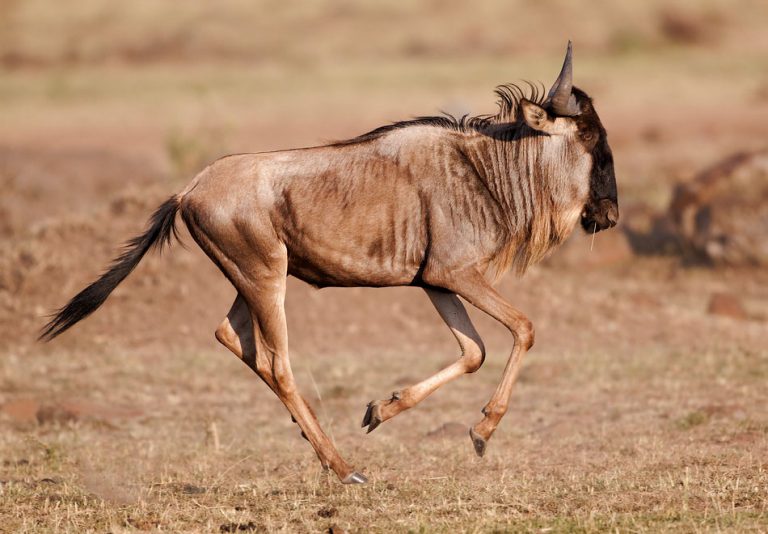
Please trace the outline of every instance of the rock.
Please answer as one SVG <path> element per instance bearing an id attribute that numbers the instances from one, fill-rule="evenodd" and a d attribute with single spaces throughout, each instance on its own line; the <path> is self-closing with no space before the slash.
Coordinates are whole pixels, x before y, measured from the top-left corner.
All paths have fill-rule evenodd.
<path id="1" fill-rule="evenodd" d="M 711 296 L 708 307 L 708 314 L 724 316 L 740 320 L 744 320 L 748 319 L 748 315 L 739 299 L 731 294 L 723 293 L 716 293 Z"/>
<path id="2" fill-rule="evenodd" d="M 676 187 L 667 213 L 677 233 L 683 252 L 692 259 L 703 259 L 713 264 L 741 266 L 768 266 L 768 210 L 764 209 L 768 201 L 768 149 L 756 152 L 743 152 L 735 154 L 705 169 L 689 182 Z"/>

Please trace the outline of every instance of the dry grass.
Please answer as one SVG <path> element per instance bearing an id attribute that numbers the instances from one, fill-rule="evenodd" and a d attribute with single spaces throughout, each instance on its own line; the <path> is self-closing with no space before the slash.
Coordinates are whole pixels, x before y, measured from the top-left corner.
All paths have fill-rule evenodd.
<path id="1" fill-rule="evenodd" d="M 120 240 L 136 232 L 154 205 L 206 159 L 225 151 L 267 150 L 355 135 L 384 121 L 438 110 L 492 112 L 492 86 L 521 77 L 550 81 L 568 36 L 576 42 L 578 83 L 595 95 L 615 152 L 623 207 L 630 214 L 665 207 L 673 184 L 723 154 L 764 144 L 768 102 L 764 97 L 767 11 L 763 3 L 726 1 L 617 3 L 589 9 L 567 2 L 454 2 L 257 4 L 241 0 L 186 6 L 145 0 L 115 5 L 92 0 L 72 4 L 0 1 L 0 181 L 6 194 L 0 198 L 0 437 L 0 532 L 262 531 L 439 532 L 702 532 L 768 530 L 768 348 L 766 272 L 683 268 L 675 257 L 631 257 L 600 267 L 607 240 L 599 233 L 590 254 L 590 235 L 575 240 L 576 260 L 535 269 L 522 281 L 504 280 L 500 290 L 530 316 L 537 328 L 537 344 L 526 363 L 510 410 L 482 460 L 475 457 L 467 433 L 500 377 L 511 340 L 499 326 L 473 312 L 490 352 L 485 365 L 365 437 L 359 427 L 366 403 L 433 372 L 457 355 L 451 336 L 418 290 L 314 290 L 291 282 L 287 301 L 294 366 L 298 381 L 345 456 L 372 479 L 367 487 L 343 487 L 324 472 L 277 400 L 244 366 L 215 344 L 211 333 L 232 300 L 231 289 L 199 251 L 181 249 L 143 264 L 97 315 L 50 346 L 30 342 L 43 314 L 92 278 Z M 707 315 L 708 297 L 717 291 L 739 295 L 752 319 L 740 321 Z M 208 430 L 215 423 L 221 447 L 213 446 Z"/>
<path id="2" fill-rule="evenodd" d="M 464 430 L 433 438 L 426 435 L 446 422 L 470 423 L 498 378 L 502 364 L 497 353 L 478 374 L 448 386 L 411 413 L 403 414 L 365 439 L 356 426 L 366 399 L 386 394 L 381 385 L 407 368 L 408 375 L 424 376 L 445 358 L 423 355 L 415 366 L 407 353 L 385 353 L 386 362 L 366 360 L 347 352 L 330 360 L 297 358 L 296 367 L 305 391 L 310 392 L 310 368 L 323 398 L 320 412 L 342 450 L 373 479 L 365 487 L 344 487 L 317 467 L 315 459 L 277 403 L 247 370 L 221 351 L 201 355 L 179 354 L 158 361 L 154 352 L 91 352 L 85 360 L 75 354 L 4 362 L 4 377 L 17 384 L 26 377 L 38 377 L 36 388 L 58 398 L 76 395 L 111 407 L 129 405 L 140 413 L 128 418 L 98 416 L 75 421 L 13 426 L 0 443 L 2 491 L 0 509 L 7 531 L 68 532 L 122 530 L 218 531 L 252 526 L 254 530 L 315 532 L 333 525 L 354 531 L 515 531 L 594 532 L 614 530 L 641 532 L 763 529 L 768 521 L 768 419 L 765 414 L 768 355 L 744 348 L 698 354 L 695 361 L 675 349 L 645 349 L 598 353 L 533 352 L 511 410 L 484 460 L 476 458 Z M 217 452 L 205 438 L 210 420 L 221 430 L 222 449 Z"/>

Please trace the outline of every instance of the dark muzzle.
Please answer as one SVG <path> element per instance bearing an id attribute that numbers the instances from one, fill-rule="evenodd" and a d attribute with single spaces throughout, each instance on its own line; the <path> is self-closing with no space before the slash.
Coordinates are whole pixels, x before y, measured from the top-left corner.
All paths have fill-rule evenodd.
<path id="1" fill-rule="evenodd" d="M 594 203 L 590 203 L 586 205 L 582 215 L 581 224 L 584 230 L 590 233 L 604 230 L 615 226 L 619 218 L 619 211 L 616 201 L 606 198 Z"/>

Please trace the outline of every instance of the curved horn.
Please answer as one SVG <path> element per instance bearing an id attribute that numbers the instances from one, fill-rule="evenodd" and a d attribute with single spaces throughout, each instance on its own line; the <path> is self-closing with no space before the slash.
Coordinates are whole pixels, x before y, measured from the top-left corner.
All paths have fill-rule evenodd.
<path id="1" fill-rule="evenodd" d="M 549 91 L 546 102 L 556 115 L 565 116 L 571 116 L 579 114 L 580 110 L 576 99 L 572 93 L 572 44 L 569 39 L 565 59 L 560 74 Z"/>

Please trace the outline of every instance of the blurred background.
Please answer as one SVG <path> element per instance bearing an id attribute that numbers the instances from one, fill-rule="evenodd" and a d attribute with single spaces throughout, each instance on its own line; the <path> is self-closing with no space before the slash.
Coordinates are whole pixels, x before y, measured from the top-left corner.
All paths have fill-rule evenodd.
<path id="1" fill-rule="evenodd" d="M 424 505 L 408 524 L 500 528 L 523 524 L 589 528 L 654 525 L 675 515 L 688 526 L 754 527 L 766 519 L 768 328 L 768 4 L 760 0 L 601 1 L 582 4 L 563 0 L 466 2 L 454 0 L 307 2 L 225 0 L 217 2 L 0 0 L 0 445 L 2 478 L 15 483 L 15 505 L 4 512 L 17 528 L 56 520 L 67 529 L 108 525 L 124 528 L 215 529 L 250 523 L 274 530 L 327 528 L 327 522 L 392 530 L 405 500 L 398 482 L 410 475 Z M 140 231 L 153 208 L 220 155 L 307 146 L 357 135 L 391 121 L 446 111 L 456 114 L 495 112 L 493 86 L 527 79 L 550 86 L 559 71 L 568 38 L 574 40 L 574 82 L 593 96 L 614 150 L 622 219 L 618 228 L 595 237 L 577 235 L 521 280 L 506 276 L 499 290 L 537 325 L 537 342 L 524 367 L 510 412 L 491 443 L 489 457 L 479 464 L 465 435 L 498 381 L 512 342 L 502 327 L 473 312 L 490 352 L 483 370 L 450 385 L 362 441 L 357 428 L 367 402 L 433 373 L 459 354 L 452 337 L 419 289 L 314 289 L 292 280 L 287 299 L 292 361 L 303 390 L 350 460 L 398 489 L 368 488 L 364 496 L 395 516 L 377 514 L 326 483 L 311 452 L 269 391 L 213 339 L 213 331 L 233 300 L 235 292 L 194 244 L 145 261 L 97 314 L 48 346 L 33 342 L 43 318 L 94 278 L 126 239 Z M 519 508 L 488 508 L 486 501 L 465 502 L 477 486 L 492 500 L 510 488 L 517 490 Z M 214 507 L 247 502 L 223 519 L 190 505 L 191 496 Z M 298 495 L 315 508 L 333 503 L 334 514 L 318 515 L 282 505 Z M 237 492 L 249 484 L 263 491 L 294 490 L 253 501 Z M 64 503 L 48 520 L 40 519 L 38 506 L 54 495 Z M 568 500 L 588 488 L 596 495 L 591 501 Z M 664 497 L 660 504 L 639 487 Z M 432 480 L 447 473 L 452 484 Z"/>

